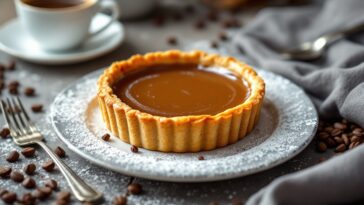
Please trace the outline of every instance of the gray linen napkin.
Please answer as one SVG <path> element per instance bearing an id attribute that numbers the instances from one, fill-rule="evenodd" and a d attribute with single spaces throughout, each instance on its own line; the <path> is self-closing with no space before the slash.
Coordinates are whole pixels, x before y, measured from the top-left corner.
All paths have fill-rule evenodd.
<path id="1" fill-rule="evenodd" d="M 280 48 L 289 48 L 302 42 L 313 39 L 323 34 L 360 23 L 364 23 L 364 0 L 327 0 L 309 6 L 288 8 L 273 8 L 264 10 L 257 15 L 256 19 L 236 34 L 231 44 L 236 52 L 240 50 L 242 57 L 249 63 L 260 68 L 267 69 L 284 76 L 304 88 L 314 102 L 321 117 L 332 118 L 341 116 L 364 127 L 364 33 L 340 41 L 330 46 L 323 58 L 312 62 L 286 61 L 281 59 L 275 49 Z M 278 178 L 250 198 L 247 203 L 248 205 L 271 204 L 283 205 L 288 204 L 343 204 L 364 199 L 364 145 L 319 165 L 288 175 Z M 237 45 L 240 49 L 236 49 Z"/>

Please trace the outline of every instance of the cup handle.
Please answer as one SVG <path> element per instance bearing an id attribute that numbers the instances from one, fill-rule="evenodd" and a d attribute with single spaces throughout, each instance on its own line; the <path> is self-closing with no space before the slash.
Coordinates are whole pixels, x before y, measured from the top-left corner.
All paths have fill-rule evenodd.
<path id="1" fill-rule="evenodd" d="M 117 5 L 115 1 L 113 0 L 102 0 L 104 1 L 100 1 L 100 11 L 110 11 L 111 13 L 111 17 L 110 21 L 101 28 L 95 31 L 90 33 L 89 36 L 90 37 L 92 37 L 100 33 L 108 28 L 112 23 L 118 19 L 119 15 L 119 10 Z"/>

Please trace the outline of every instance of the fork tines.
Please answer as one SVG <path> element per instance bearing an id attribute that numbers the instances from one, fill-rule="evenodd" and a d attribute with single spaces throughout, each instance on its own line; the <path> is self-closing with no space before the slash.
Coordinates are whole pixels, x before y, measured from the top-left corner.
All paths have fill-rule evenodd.
<path id="1" fill-rule="evenodd" d="M 6 100 L 7 101 L 1 100 L 1 109 L 5 120 L 10 130 L 13 137 L 15 137 L 18 135 L 30 133 L 32 130 L 32 124 L 28 115 L 22 103 L 19 98 L 20 97 L 7 97 Z"/>

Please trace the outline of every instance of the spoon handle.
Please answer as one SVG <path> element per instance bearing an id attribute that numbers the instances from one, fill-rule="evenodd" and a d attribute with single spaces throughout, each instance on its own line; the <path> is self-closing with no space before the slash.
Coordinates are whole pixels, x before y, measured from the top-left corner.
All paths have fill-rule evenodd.
<path id="1" fill-rule="evenodd" d="M 345 37 L 359 32 L 364 31 L 364 24 L 360 24 L 349 28 L 338 31 L 324 35 L 322 38 L 325 38 L 327 43 L 331 43 Z"/>

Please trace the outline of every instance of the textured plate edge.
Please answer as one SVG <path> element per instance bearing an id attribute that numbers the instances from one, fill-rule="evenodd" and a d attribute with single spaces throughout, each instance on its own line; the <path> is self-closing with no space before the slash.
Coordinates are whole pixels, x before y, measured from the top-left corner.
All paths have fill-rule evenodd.
<path id="1" fill-rule="evenodd" d="M 110 170 L 123 174 L 130 176 L 138 177 L 146 179 L 162 181 L 169 182 L 181 182 L 185 183 L 194 182 L 207 182 L 218 181 L 242 177 L 253 174 L 265 171 L 272 168 L 282 164 L 288 161 L 296 156 L 304 150 L 310 143 L 314 137 L 318 127 L 318 114 L 316 109 L 314 109 L 314 115 L 316 122 L 312 128 L 311 134 L 303 144 L 297 149 L 287 157 L 275 161 L 266 166 L 261 167 L 247 171 L 232 174 L 228 175 L 214 176 L 206 176 L 202 179 L 200 176 L 182 177 L 164 177 L 160 175 L 156 174 L 144 174 L 143 170 L 138 173 L 116 168 L 100 160 L 91 157 L 85 152 L 80 150 L 74 145 L 67 140 L 59 131 L 54 120 L 54 104 L 59 96 L 66 91 L 80 82 L 92 76 L 102 72 L 106 68 L 103 68 L 92 72 L 80 78 L 66 87 L 55 97 L 53 102 L 51 106 L 51 111 L 50 113 L 52 126 L 58 137 L 66 144 L 69 149 L 78 154 L 92 163 Z M 308 101 L 313 108 L 315 108 L 311 100 L 303 90 L 303 89 L 293 82 L 284 77 L 266 70 L 261 71 L 274 75 L 278 76 L 288 81 L 304 93 Z M 257 68 L 258 74 L 260 69 Z"/>

